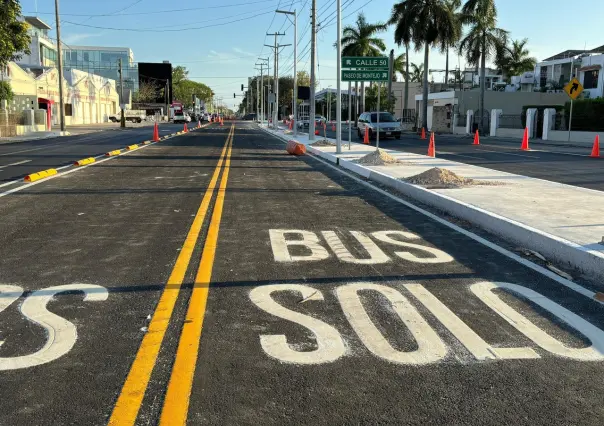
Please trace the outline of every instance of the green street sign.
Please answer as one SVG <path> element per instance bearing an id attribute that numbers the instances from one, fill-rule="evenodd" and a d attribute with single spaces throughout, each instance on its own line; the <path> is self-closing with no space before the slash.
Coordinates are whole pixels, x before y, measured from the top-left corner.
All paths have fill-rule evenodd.
<path id="1" fill-rule="evenodd" d="M 354 68 L 369 69 L 373 70 L 378 69 L 389 69 L 389 57 L 342 57 L 342 68 Z"/>
<path id="2" fill-rule="evenodd" d="M 353 82 L 358 81 L 366 81 L 387 82 L 389 79 L 389 74 L 387 70 L 367 71 L 360 71 L 342 70 L 342 81 L 349 81 Z"/>

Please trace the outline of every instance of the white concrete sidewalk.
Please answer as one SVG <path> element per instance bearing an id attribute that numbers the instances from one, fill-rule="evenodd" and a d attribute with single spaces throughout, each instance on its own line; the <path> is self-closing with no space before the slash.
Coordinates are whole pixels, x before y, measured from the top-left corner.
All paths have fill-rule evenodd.
<path id="1" fill-rule="evenodd" d="M 384 150 L 405 163 L 383 166 L 360 166 L 353 161 L 375 150 L 375 147 L 352 142 L 350 151 L 347 142 L 342 142 L 342 154 L 335 156 L 336 148 L 328 146 L 309 147 L 310 151 L 332 160 L 338 158 L 341 165 L 366 177 L 388 184 L 388 180 L 400 190 L 401 183 L 423 197 L 427 194 L 438 194 L 442 196 L 434 205 L 442 205 L 441 200 L 454 201 L 497 216 L 510 222 L 518 223 L 528 230 L 548 234 L 587 254 L 597 257 L 598 262 L 604 262 L 604 243 L 600 244 L 604 236 L 604 192 L 597 191 L 455 162 L 438 158 L 438 149 L 436 158 L 390 150 Z M 445 168 L 462 177 L 501 183 L 501 185 L 475 185 L 452 189 L 426 189 L 398 181 L 423 172 L 434 167 Z M 308 135 L 298 135 L 296 141 L 309 145 Z M 283 138 L 292 136 L 283 134 L 283 130 L 276 132 Z M 602 264 L 601 276 L 604 276 L 604 263 Z M 567 259 L 557 259 L 561 261 L 571 262 Z M 601 161 L 604 168 L 604 161 L 597 159 L 593 161 Z M 324 139 L 316 135 L 316 140 Z M 456 216 L 455 212 L 449 212 Z"/>

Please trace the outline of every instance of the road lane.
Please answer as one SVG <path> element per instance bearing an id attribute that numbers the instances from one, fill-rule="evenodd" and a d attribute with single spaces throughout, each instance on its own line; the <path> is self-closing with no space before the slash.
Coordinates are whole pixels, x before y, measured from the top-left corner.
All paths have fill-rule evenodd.
<path id="1" fill-rule="evenodd" d="M 105 424 L 109 416 L 149 324 L 147 317 L 153 313 L 185 240 L 226 140 L 227 132 L 221 129 L 204 129 L 144 149 L 108 162 L 48 181 L 2 198 L 0 210 L 3 220 L 0 226 L 0 357 L 0 424 Z M 159 354 L 160 365 L 172 364 L 170 355 Z M 153 382 L 168 381 L 157 374 Z M 185 284 L 192 280 L 191 273 L 185 275 Z M 170 335 L 164 343 L 174 341 L 176 335 Z M 79 290 L 87 290 L 86 298 Z"/>
<path id="2" fill-rule="evenodd" d="M 599 402 L 603 389 L 604 327 L 603 306 L 435 221 L 421 215 L 311 159 L 286 156 L 282 144 L 255 130 L 239 129 L 234 137 L 231 169 L 191 397 L 188 403 L 188 424 L 381 424 L 600 424 L 604 419 L 604 409 Z"/>
<path id="3" fill-rule="evenodd" d="M 130 128 L 123 131 L 119 130 L 44 140 L 0 145 L 0 183 L 9 182 L 40 170 L 59 167 L 70 164 L 80 159 L 100 155 L 112 150 L 117 149 L 152 138 L 152 126 L 142 128 Z M 160 126 L 160 136 L 166 135 L 165 131 L 174 132 L 181 130 L 183 125 L 165 124 Z"/>
<path id="4" fill-rule="evenodd" d="M 436 152 L 438 157 L 457 162 L 474 165 L 511 173 L 597 190 L 604 191 L 604 168 L 598 159 L 588 158 L 591 150 L 587 148 L 567 147 L 554 146 L 531 142 L 532 151 L 519 151 L 520 141 L 484 138 L 479 146 L 472 145 L 473 137 L 464 137 L 439 134 L 436 138 Z M 428 141 L 421 141 L 417 135 L 403 134 L 402 139 L 380 139 L 380 147 L 390 149 L 424 155 L 427 153 Z M 343 125 L 342 140 L 345 145 L 348 140 L 348 133 L 347 126 Z M 357 129 L 352 129 L 352 142 L 361 143 L 362 139 L 357 136 Z M 329 125 L 326 132 L 327 137 L 335 139 L 335 134 Z M 371 140 L 371 145 L 375 146 L 375 141 Z M 319 134 L 323 135 L 323 129 Z"/>

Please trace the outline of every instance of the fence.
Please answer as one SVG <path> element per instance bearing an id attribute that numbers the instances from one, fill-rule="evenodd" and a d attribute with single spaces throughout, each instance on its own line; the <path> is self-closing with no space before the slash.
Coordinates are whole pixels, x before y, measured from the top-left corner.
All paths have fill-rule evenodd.
<path id="1" fill-rule="evenodd" d="M 524 128 L 522 120 L 522 115 L 518 114 L 512 115 L 501 115 L 499 118 L 499 128 L 516 129 L 522 129 Z"/>
<path id="2" fill-rule="evenodd" d="M 403 109 L 402 112 L 400 119 L 402 123 L 415 123 L 416 119 L 416 114 L 415 109 Z"/>
<path id="3" fill-rule="evenodd" d="M 558 112 L 554 117 L 553 130 L 566 131 L 568 130 L 567 122 L 567 118 L 565 116 L 563 112 Z"/>

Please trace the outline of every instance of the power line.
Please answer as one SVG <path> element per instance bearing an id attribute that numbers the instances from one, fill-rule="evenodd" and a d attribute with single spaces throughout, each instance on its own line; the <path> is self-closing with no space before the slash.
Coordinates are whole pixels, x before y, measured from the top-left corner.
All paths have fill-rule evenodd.
<path id="1" fill-rule="evenodd" d="M 175 9 L 145 12 L 125 13 L 119 15 L 121 16 L 143 15 L 173 13 L 178 12 L 186 12 L 200 10 L 208 10 L 208 6 L 204 7 L 192 8 Z M 224 5 L 212 5 L 211 9 L 234 7 L 265 3 L 271 3 L 275 0 L 262 0 L 258 1 Z M 61 16 L 95 17 L 103 17 L 114 16 L 115 13 L 119 13 L 119 11 L 114 13 L 94 14 L 79 14 L 61 13 Z M 33 12 L 24 12 L 25 14 L 54 15 L 56 12 Z M 123 9 L 124 10 L 135 5 L 133 4 L 128 7 Z"/>
<path id="2" fill-rule="evenodd" d="M 98 29 L 111 30 L 117 31 L 140 32 L 179 32 L 191 30 L 196 30 L 225 25 L 246 20 L 271 13 L 270 10 L 269 12 L 265 12 L 243 18 L 222 23 L 214 24 L 207 25 L 199 27 L 166 29 L 158 31 L 157 29 L 142 29 L 120 28 L 107 27 L 95 26 L 91 25 L 79 24 L 68 21 L 63 21 L 63 22 L 75 25 L 80 26 Z"/>

